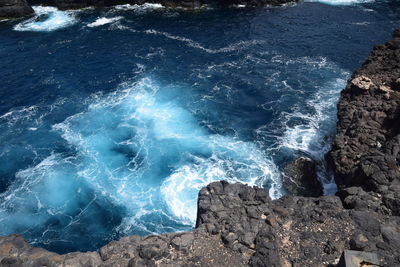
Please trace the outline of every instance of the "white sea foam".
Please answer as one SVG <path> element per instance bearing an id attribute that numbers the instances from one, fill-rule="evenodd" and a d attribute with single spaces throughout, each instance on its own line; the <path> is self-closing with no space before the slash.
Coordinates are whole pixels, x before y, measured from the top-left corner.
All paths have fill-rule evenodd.
<path id="1" fill-rule="evenodd" d="M 132 5 L 128 4 L 123 5 L 119 5 L 112 7 L 116 10 L 121 10 L 125 11 L 128 10 L 132 10 L 137 13 L 144 13 L 148 12 L 165 8 L 165 7 L 158 3 L 145 3 L 140 5 L 136 4 Z"/>
<path id="2" fill-rule="evenodd" d="M 6 122 L 9 127 L 13 126 L 18 122 L 29 120 L 36 115 L 39 109 L 39 107 L 35 105 L 34 106 L 24 107 L 17 109 L 12 110 L 2 115 L 0 115 L 0 122 Z"/>
<path id="3" fill-rule="evenodd" d="M 326 195 L 335 193 L 336 188 L 332 174 L 329 169 L 325 160 L 325 155 L 330 149 L 331 138 L 334 134 L 336 119 L 336 105 L 340 92 L 344 87 L 349 74 L 324 57 L 310 57 L 292 58 L 269 51 L 257 57 L 249 56 L 240 60 L 211 65 L 206 69 L 198 69 L 199 75 L 206 77 L 211 73 L 234 73 L 236 69 L 246 65 L 256 64 L 259 69 L 265 65 L 269 66 L 271 62 L 275 64 L 273 71 L 266 78 L 266 86 L 269 86 L 271 91 L 279 91 L 279 98 L 268 98 L 260 107 L 270 112 L 274 112 L 278 117 L 272 122 L 262 126 L 255 131 L 258 136 L 257 140 L 263 140 L 267 143 L 271 143 L 266 152 L 271 155 L 280 155 L 276 157 L 288 158 L 300 156 L 307 156 L 318 162 L 318 177 L 324 185 Z M 235 95 L 234 89 L 224 84 L 217 84 L 207 99 L 224 97 L 229 98 Z M 295 71 L 297 79 L 289 79 Z M 301 83 L 303 79 L 308 80 L 305 84 Z M 322 80 L 328 81 L 321 84 Z"/>
<path id="4" fill-rule="evenodd" d="M 376 0 L 305 0 L 305 2 L 318 2 L 330 5 L 350 5 L 366 3 L 374 2 Z"/>
<path id="5" fill-rule="evenodd" d="M 124 83 L 114 92 L 108 95 L 95 95 L 88 100 L 89 106 L 81 112 L 69 117 L 64 121 L 53 126 L 54 132 L 60 134 L 74 152 L 52 154 L 34 166 L 18 172 L 16 181 L 0 197 L 0 217 L 6 220 L 16 220 L 19 224 L 8 223 L 9 227 L 8 232 L 17 232 L 21 229 L 33 229 L 53 216 L 72 214 L 68 216 L 69 225 L 78 223 L 81 217 L 90 210 L 92 203 L 102 199 L 124 208 L 126 215 L 118 230 L 151 233 L 177 230 L 170 225 L 193 225 L 196 217 L 196 202 L 198 190 L 212 181 L 224 180 L 262 186 L 266 183 L 273 185 L 270 192 L 273 197 L 279 197 L 280 175 L 274 163 L 256 143 L 242 141 L 232 136 L 223 136 L 209 133 L 205 128 L 201 127 L 192 113 L 180 105 L 173 93 L 184 89 L 172 86 L 162 86 L 150 78 L 145 78 L 135 83 Z M 2 116 L 6 118 L 14 115 L 10 113 Z M 95 194 L 87 194 L 89 187 Z M 87 203 L 85 207 L 80 207 L 82 202 Z"/>
<path id="6" fill-rule="evenodd" d="M 311 112 L 304 112 L 296 111 L 292 113 L 288 113 L 284 114 L 284 122 L 286 125 L 286 131 L 284 134 L 283 138 L 285 146 L 292 149 L 306 153 L 315 158 L 319 158 L 323 153 L 328 151 L 320 150 L 323 145 L 318 142 L 325 143 L 323 139 L 324 135 L 327 134 L 324 123 L 330 120 L 330 124 L 334 123 L 335 119 L 334 112 L 336 101 L 339 95 L 340 90 L 345 86 L 346 81 L 343 79 L 337 79 L 329 83 L 318 91 L 314 96 L 305 103 Z M 303 123 L 290 126 L 290 122 L 296 120 L 300 121 Z"/>
<path id="7" fill-rule="evenodd" d="M 240 4 L 236 5 L 233 5 L 234 8 L 244 8 L 247 6 L 244 4 Z"/>
<path id="8" fill-rule="evenodd" d="M 19 231 L 22 229 L 28 229 L 37 225 L 43 224 L 49 217 L 49 215 L 63 212 L 63 208 L 68 205 L 69 199 L 76 188 L 73 189 L 75 180 L 65 176 L 63 169 L 58 167 L 68 164 L 69 158 L 63 158 L 57 154 L 53 154 L 46 158 L 37 165 L 27 169 L 16 172 L 16 179 L 6 191 L 0 194 L 1 203 L 0 206 L 0 216 L 12 223 L 5 224 L 5 228 L 0 229 L 5 233 Z M 17 211 L 12 210 L 17 206 Z"/>
<path id="9" fill-rule="evenodd" d="M 73 126 L 72 122 L 86 123 L 87 119 L 94 117 L 100 112 L 103 120 L 111 120 L 117 125 L 117 131 L 125 130 L 137 132 L 135 137 L 118 143 L 134 150 L 136 155 L 131 161 L 123 164 L 129 167 L 129 172 L 125 173 L 121 167 L 109 172 L 116 174 L 112 180 L 118 190 L 113 194 L 109 183 L 111 178 L 99 179 L 102 175 L 96 171 L 94 176 L 91 171 L 89 176 L 81 174 L 98 187 L 105 188 L 108 195 L 132 210 L 138 210 L 131 198 L 143 198 L 144 192 L 152 192 L 139 210 L 143 210 L 150 203 L 155 201 L 151 187 L 152 181 L 158 179 L 156 170 L 166 164 L 174 169 L 168 177 L 164 177 L 161 190 L 163 198 L 173 215 L 185 223 L 193 224 L 196 211 L 195 203 L 198 190 L 210 182 L 223 179 L 233 182 L 241 182 L 261 186 L 267 181 L 274 179 L 270 194 L 276 197 L 279 195 L 279 174 L 275 166 L 255 144 L 243 142 L 233 138 L 207 134 L 205 130 L 199 127 L 191 114 L 173 102 L 158 101 L 159 97 L 165 98 L 165 88 L 161 93 L 159 85 L 150 79 L 144 79 L 136 85 L 125 84 L 118 93 L 91 105 L 88 113 L 83 113 L 69 119 L 64 123 L 54 126 L 63 132 L 63 137 L 71 144 L 77 146 L 96 162 L 94 168 L 98 168 L 99 162 L 108 162 L 98 151 L 104 151 L 109 146 L 113 146 L 115 141 L 96 132 L 85 137 L 75 131 L 70 130 L 78 125 Z M 109 109 L 119 112 L 117 119 L 110 113 Z M 100 144 L 97 140 L 94 152 L 91 144 L 97 139 L 102 140 Z M 180 185 L 179 192 L 174 191 L 175 185 Z M 118 179 L 122 179 L 122 184 L 115 184 Z M 187 201 L 185 208 L 179 205 Z M 180 162 L 175 167 L 175 161 Z M 146 176 L 147 182 L 142 181 Z M 140 191 L 134 192 L 139 187 Z M 134 215 L 137 223 L 137 215 Z"/>
<path id="10" fill-rule="evenodd" d="M 33 6 L 35 13 L 34 17 L 20 23 L 15 26 L 13 30 L 20 31 L 27 31 L 48 32 L 56 30 L 70 26 L 76 23 L 77 20 L 74 16 L 72 11 L 61 11 L 54 7 L 37 6 Z"/>
<path id="11" fill-rule="evenodd" d="M 263 44 L 266 42 L 263 40 L 252 40 L 240 41 L 221 48 L 214 49 L 208 48 L 197 42 L 189 38 L 181 36 L 171 34 L 167 32 L 159 31 L 152 29 L 141 31 L 136 30 L 127 26 L 119 25 L 117 27 L 113 27 L 112 30 L 127 30 L 132 32 L 149 34 L 150 35 L 156 35 L 163 36 L 169 39 L 181 42 L 189 47 L 196 48 L 211 54 L 226 53 L 235 51 L 239 51 L 247 48 L 253 46 Z"/>
<path id="12" fill-rule="evenodd" d="M 267 140 L 275 140 L 275 144 L 272 149 L 280 152 L 286 155 L 305 155 L 315 160 L 318 164 L 318 174 L 320 181 L 324 184 L 325 194 L 331 194 L 335 193 L 336 189 L 332 173 L 330 171 L 325 160 L 325 155 L 330 149 L 331 137 L 335 134 L 336 114 L 336 105 L 340 92 L 345 86 L 349 73 L 323 57 L 316 57 L 288 58 L 282 55 L 274 55 L 271 61 L 277 64 L 275 75 L 268 76 L 268 83 L 281 93 L 281 100 L 272 103 L 269 101 L 262 105 L 266 109 L 275 105 L 279 105 L 279 101 L 286 101 L 286 99 L 295 100 L 297 104 L 293 105 L 289 110 L 284 110 L 272 124 L 263 126 L 256 130 L 260 137 Z M 289 76 L 281 71 L 286 69 L 298 72 L 299 77 L 303 76 L 307 79 L 312 79 L 316 81 L 309 85 L 313 87 L 311 95 L 308 88 L 303 88 L 303 84 L 297 85 L 297 90 L 291 87 L 291 82 L 284 80 L 283 75 Z M 322 84 L 318 82 L 322 78 L 327 81 Z M 291 96 L 296 93 L 296 97 Z M 297 84 L 299 81 L 293 81 Z"/>
<path id="13" fill-rule="evenodd" d="M 96 27 L 112 23 L 120 20 L 124 18 L 121 16 L 117 16 L 119 17 L 115 17 L 109 18 L 103 17 L 99 18 L 95 21 L 86 25 L 89 27 Z"/>
<path id="14" fill-rule="evenodd" d="M 357 22 L 351 24 L 362 26 L 370 25 L 370 22 L 365 21 L 363 22 Z"/>
<path id="15" fill-rule="evenodd" d="M 279 92 L 276 97 L 272 96 L 266 96 L 266 102 L 259 105 L 263 109 L 274 114 L 275 119 L 271 122 L 256 129 L 257 140 L 261 140 L 265 143 L 271 144 L 266 149 L 268 155 L 276 155 L 275 160 L 282 158 L 284 160 L 300 156 L 307 156 L 318 162 L 318 175 L 324 186 L 326 194 L 333 194 L 336 189 L 333 177 L 325 161 L 325 155 L 330 149 L 331 138 L 334 134 L 336 121 L 336 104 L 341 90 L 345 87 L 346 81 L 350 74 L 324 57 L 306 57 L 294 58 L 268 51 L 261 53 L 257 56 L 249 55 L 244 58 L 219 64 L 213 64 L 195 71 L 199 78 L 209 79 L 211 74 L 230 75 L 244 66 L 257 66 L 257 68 L 270 67 L 273 62 L 274 67 L 270 74 L 265 76 L 265 83 L 269 88 L 269 92 Z M 237 92 L 229 84 L 219 83 L 203 98 L 208 100 L 224 98 L 229 102 L 231 97 L 235 98 Z M 247 81 L 242 78 L 243 82 Z"/>
<path id="16" fill-rule="evenodd" d="M 225 180 L 231 183 L 239 182 L 247 184 L 251 186 L 257 185 L 262 187 L 266 181 L 271 181 L 273 186 L 270 190 L 270 195 L 274 198 L 280 197 L 280 175 L 278 170 L 274 163 L 253 143 L 239 141 L 231 138 L 216 135 L 210 137 L 210 144 L 212 148 L 212 156 L 206 159 L 197 157 L 193 157 L 193 164 L 182 166 L 175 170 L 163 183 L 161 187 L 162 194 L 169 208 L 173 213 L 177 217 L 187 224 L 194 224 L 196 219 L 197 195 L 198 191 L 203 187 L 214 181 Z"/>
<path id="17" fill-rule="evenodd" d="M 114 6 L 115 9 L 122 10 L 142 9 L 157 9 L 164 8 L 161 4 L 157 3 L 145 3 L 141 5 L 134 4 L 134 5 L 127 4 L 123 5 L 120 5 Z"/>
<path id="18" fill-rule="evenodd" d="M 333 179 L 333 175 L 329 171 L 325 161 L 325 155 L 329 152 L 331 148 L 330 144 L 332 140 L 330 138 L 334 133 L 336 118 L 336 104 L 341 90 L 345 87 L 346 79 L 340 78 L 336 78 L 318 89 L 314 96 L 305 103 L 308 111 L 296 112 L 284 114 L 283 122 L 286 126 L 286 130 L 282 138 L 281 145 L 292 150 L 302 152 L 318 162 L 319 162 L 318 171 L 319 180 L 324 184 L 324 192 L 329 195 L 336 193 L 336 186 Z M 292 123 L 299 120 L 302 123 Z"/>
<path id="19" fill-rule="evenodd" d="M 199 49 L 211 54 L 224 53 L 241 50 L 246 48 L 250 46 L 253 46 L 265 43 L 265 41 L 260 40 L 240 41 L 218 49 L 213 49 L 207 48 L 201 45 L 201 44 L 190 39 L 185 37 L 173 35 L 169 33 L 165 32 L 157 31 L 158 30 L 148 29 L 150 30 L 145 30 L 144 33 L 149 34 L 156 35 L 160 35 L 170 39 L 182 42 L 186 44 L 187 46 Z"/>
<path id="20" fill-rule="evenodd" d="M 29 130 L 36 129 L 42 125 L 44 119 L 48 115 L 54 110 L 65 104 L 65 98 L 61 98 L 52 104 L 48 106 L 37 105 L 27 106 L 23 106 L 18 108 L 14 108 L 10 110 L 4 114 L 0 115 L 0 128 L 3 126 L 20 128 L 18 127 L 26 128 Z"/>

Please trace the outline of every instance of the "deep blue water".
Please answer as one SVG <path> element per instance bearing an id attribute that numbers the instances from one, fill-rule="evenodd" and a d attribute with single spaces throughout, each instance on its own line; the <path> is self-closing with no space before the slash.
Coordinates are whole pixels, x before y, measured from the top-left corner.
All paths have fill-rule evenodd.
<path id="1" fill-rule="evenodd" d="M 0 234 L 20 233 L 33 244 L 58 252 L 95 250 L 111 240 L 130 234 L 145 234 L 187 230 L 194 226 L 198 190 L 210 182 L 223 179 L 258 185 L 269 189 L 272 197 L 284 195 L 280 185 L 282 169 L 288 162 L 303 154 L 320 161 L 319 173 L 328 195 L 336 190 L 323 159 L 334 131 L 336 115 L 335 107 L 339 94 L 351 72 L 365 59 L 374 44 L 382 43 L 389 38 L 392 30 L 400 25 L 400 3 L 395 1 L 360 2 L 327 0 L 323 3 L 309 2 L 287 7 L 254 9 L 240 8 L 194 11 L 172 10 L 146 5 L 141 7 L 123 6 L 108 9 L 62 12 L 52 8 L 36 7 L 37 16 L 33 19 L 0 22 Z"/>

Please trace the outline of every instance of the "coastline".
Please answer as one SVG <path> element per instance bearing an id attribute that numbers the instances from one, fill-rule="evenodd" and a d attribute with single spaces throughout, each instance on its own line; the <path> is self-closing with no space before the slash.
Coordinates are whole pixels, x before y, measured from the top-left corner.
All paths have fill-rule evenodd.
<path id="1" fill-rule="evenodd" d="M 81 253 L 77 252 L 61 255 L 30 246 L 19 234 L 0 237 L 0 266 L 215 266 L 331 266 L 337 264 L 343 250 L 349 249 L 376 253 L 381 259 L 380 266 L 397 266 L 400 262 L 400 238 L 399 187 L 400 133 L 398 126 L 400 98 L 400 85 L 397 81 L 400 71 L 400 30 L 395 30 L 392 40 L 382 45 L 376 46 L 367 60 L 351 77 L 339 100 L 337 132 L 329 158 L 333 165 L 339 190 L 336 196 L 326 196 L 315 198 L 288 196 L 272 201 L 265 190 L 240 184 L 229 184 L 225 182 L 214 182 L 199 192 L 196 228 L 192 232 L 172 233 L 146 237 L 130 236 L 109 243 L 96 252 Z"/>
<path id="2" fill-rule="evenodd" d="M 204 8 L 205 7 L 251 7 L 278 6 L 289 5 L 298 3 L 301 0 L 263 0 L 259 1 L 249 0 L 221 0 L 217 1 L 207 0 L 160 0 L 156 1 L 152 0 L 147 1 L 137 0 L 121 0 L 117 1 L 103 0 L 61 0 L 49 1 L 45 0 L 33 1 L 28 2 L 27 0 L 0 0 L 0 21 L 3 19 L 20 18 L 30 16 L 36 14 L 31 6 L 38 5 L 49 6 L 58 8 L 60 10 L 73 10 L 89 8 L 93 7 L 98 8 L 109 7 L 119 5 L 133 5 L 156 4 L 162 5 L 163 7 L 170 8 L 176 8 L 191 9 L 195 10 Z"/>

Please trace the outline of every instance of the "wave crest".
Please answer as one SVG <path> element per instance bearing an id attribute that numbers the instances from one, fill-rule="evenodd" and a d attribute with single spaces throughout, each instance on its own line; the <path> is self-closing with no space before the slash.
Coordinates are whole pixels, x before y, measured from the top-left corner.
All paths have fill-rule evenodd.
<path id="1" fill-rule="evenodd" d="M 20 31 L 27 31 L 44 32 L 48 32 L 64 28 L 72 25 L 76 23 L 77 21 L 71 11 L 61 11 L 54 7 L 40 6 L 33 6 L 35 13 L 34 17 L 20 23 L 15 26 L 13 30 Z"/>

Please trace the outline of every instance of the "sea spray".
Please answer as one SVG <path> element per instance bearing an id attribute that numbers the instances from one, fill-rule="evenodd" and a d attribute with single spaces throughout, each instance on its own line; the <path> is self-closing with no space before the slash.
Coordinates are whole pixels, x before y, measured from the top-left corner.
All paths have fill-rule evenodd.
<path id="1" fill-rule="evenodd" d="M 145 234 L 190 229 L 195 224 L 197 192 L 204 186 L 213 181 L 224 180 L 262 186 L 267 182 L 272 185 L 271 194 L 277 194 L 279 187 L 279 173 L 276 166 L 256 144 L 239 140 L 234 137 L 215 134 L 200 126 L 193 114 L 175 102 L 172 91 L 183 90 L 178 87 L 162 86 L 150 78 L 145 78 L 137 82 L 122 84 L 116 91 L 108 95 L 96 95 L 86 110 L 69 117 L 63 122 L 54 125 L 53 130 L 61 135 L 70 147 L 70 151 L 51 155 L 35 166 L 18 172 L 17 179 L 11 187 L 0 196 L 2 200 L 1 211 L 2 221 L 9 227 L 1 230 L 5 233 L 25 231 L 26 236 L 35 235 L 39 230 L 45 233 L 35 242 L 72 242 L 79 232 L 73 228 L 81 224 L 90 225 L 85 234 L 100 241 L 113 224 L 105 224 L 100 216 L 119 223 L 117 229 L 125 234 Z M 17 224 L 11 224 L 9 220 L 18 220 Z M 106 208 L 104 212 L 99 212 L 98 207 Z M 49 227 L 45 232 L 43 227 Z"/>
<path id="2" fill-rule="evenodd" d="M 34 17 L 20 23 L 15 26 L 13 30 L 20 31 L 29 31 L 44 32 L 48 32 L 64 28 L 72 25 L 77 22 L 72 11 L 61 11 L 54 7 L 37 6 L 33 6 L 35 13 Z"/>
<path id="3" fill-rule="evenodd" d="M 324 4 L 333 5 L 351 5 L 367 3 L 373 2 L 376 0 L 307 0 L 304 2 L 319 2 Z"/>
<path id="4" fill-rule="evenodd" d="M 96 27 L 101 26 L 115 22 L 119 21 L 120 20 L 124 18 L 122 16 L 118 16 L 116 17 L 109 18 L 105 17 L 101 17 L 95 20 L 95 21 L 86 25 L 89 27 Z"/>

